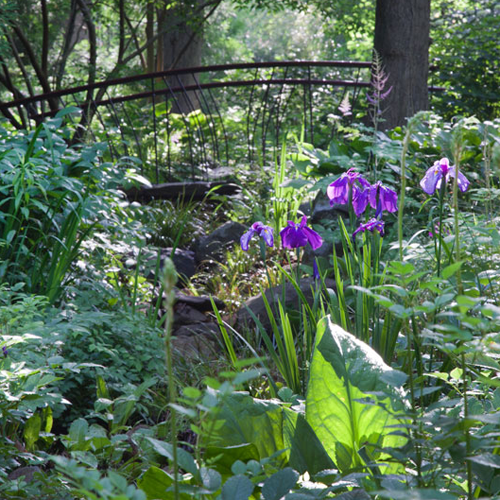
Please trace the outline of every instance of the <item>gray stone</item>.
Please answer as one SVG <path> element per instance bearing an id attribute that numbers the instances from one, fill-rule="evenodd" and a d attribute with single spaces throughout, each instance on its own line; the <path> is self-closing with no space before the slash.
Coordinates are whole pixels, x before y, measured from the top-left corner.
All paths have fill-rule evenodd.
<path id="1" fill-rule="evenodd" d="M 314 203 L 311 219 L 312 223 L 317 223 L 323 220 L 332 220 L 337 222 L 339 215 L 343 217 L 348 217 L 348 210 L 346 205 L 335 204 L 331 207 L 329 200 L 322 195 L 321 197 L 317 196 Z"/>
<path id="2" fill-rule="evenodd" d="M 183 281 L 189 280 L 196 272 L 197 268 L 195 259 L 195 255 L 194 251 L 177 248 L 171 258 L 176 268 L 176 271 Z M 170 257 L 172 253 L 172 248 L 167 248 L 161 251 L 161 267 L 162 269 L 166 257 Z"/>
<path id="3" fill-rule="evenodd" d="M 262 294 L 260 294 L 247 300 L 244 306 L 236 314 L 236 321 L 237 327 L 255 327 L 255 323 L 249 310 L 258 318 L 267 332 L 271 332 L 271 322 L 267 312 Z M 271 307 L 275 311 L 275 317 L 278 317 L 278 301 L 285 305 L 285 309 L 299 311 L 299 297 L 295 288 L 291 283 L 286 283 L 284 287 L 281 285 L 274 287 L 265 291 L 265 296 Z M 300 288 L 307 302 L 312 305 L 314 299 L 313 292 L 313 287 L 317 286 L 316 282 L 311 276 L 300 280 Z M 326 283 L 327 288 L 335 289 L 335 285 L 333 280 L 327 278 Z"/>
<path id="4" fill-rule="evenodd" d="M 305 246 L 304 252 L 302 256 L 302 264 L 312 266 L 316 257 L 321 262 L 326 262 L 328 267 L 333 266 L 333 251 L 334 243 L 326 241 L 324 241 L 322 246 L 315 250 L 314 251 L 310 245 Z M 335 248 L 336 254 L 339 258 L 343 256 L 343 247 L 341 242 L 335 242 Z"/>
<path id="5" fill-rule="evenodd" d="M 181 302 L 174 305 L 174 327 L 176 326 L 185 325 L 207 321 L 208 318 L 203 313 L 196 309 L 184 303 Z"/>
<path id="6" fill-rule="evenodd" d="M 225 250 L 231 245 L 239 242 L 241 237 L 247 229 L 244 225 L 234 221 L 229 221 L 224 224 L 207 236 L 200 238 L 196 244 L 195 251 L 196 259 L 198 263 L 209 260 L 222 260 Z"/>
<path id="7" fill-rule="evenodd" d="M 198 296 L 192 296 L 183 294 L 178 292 L 176 295 L 176 303 L 183 303 L 188 305 L 202 312 L 212 312 L 213 310 L 212 304 L 209 296 L 202 295 Z M 225 305 L 223 301 L 215 297 L 212 297 L 213 300 L 218 309 L 225 309 Z"/>
<path id="8" fill-rule="evenodd" d="M 220 351 L 220 345 L 218 339 L 219 329 L 217 324 L 210 322 L 201 322 L 181 326 L 173 332 L 172 343 L 176 356 L 188 361 L 193 359 L 202 358 L 214 358 Z"/>
<path id="9" fill-rule="evenodd" d="M 155 281 L 155 273 L 159 250 L 160 254 L 160 271 L 163 269 L 166 258 L 171 258 L 181 281 L 185 283 L 196 273 L 197 269 L 194 251 L 176 248 L 172 256 L 172 248 L 165 248 L 159 249 L 154 247 L 150 247 L 142 251 L 140 259 L 140 269 L 142 274 L 150 281 Z M 137 265 L 138 255 L 138 251 L 133 251 L 128 256 L 125 262 L 125 266 L 130 269 L 135 269 Z"/>
<path id="10" fill-rule="evenodd" d="M 10 480 L 16 480 L 22 477 L 25 482 L 29 483 L 33 481 L 35 473 L 40 473 L 43 471 L 37 466 L 27 466 L 21 467 L 16 469 L 9 473 L 8 478 Z"/>

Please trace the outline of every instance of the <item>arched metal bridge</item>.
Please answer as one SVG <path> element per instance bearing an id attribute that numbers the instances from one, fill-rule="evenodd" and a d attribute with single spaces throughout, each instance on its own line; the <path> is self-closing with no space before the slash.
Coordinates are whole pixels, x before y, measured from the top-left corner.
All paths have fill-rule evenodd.
<path id="1" fill-rule="evenodd" d="M 151 181 L 157 183 L 168 180 L 209 179 L 220 174 L 220 167 L 269 163 L 288 133 L 294 133 L 304 141 L 325 147 L 339 121 L 348 122 L 356 112 L 366 107 L 363 91 L 370 87 L 370 62 L 348 61 L 279 61 L 275 62 L 245 63 L 178 69 L 98 82 L 92 85 L 75 87 L 9 102 L 0 102 L 0 113 L 16 128 L 31 128 L 47 118 L 67 114 L 75 125 L 73 141 L 90 140 L 108 142 L 111 160 L 135 163 Z M 340 103 L 349 103 L 351 114 L 339 112 Z M 429 90 L 444 90 L 431 86 Z"/>

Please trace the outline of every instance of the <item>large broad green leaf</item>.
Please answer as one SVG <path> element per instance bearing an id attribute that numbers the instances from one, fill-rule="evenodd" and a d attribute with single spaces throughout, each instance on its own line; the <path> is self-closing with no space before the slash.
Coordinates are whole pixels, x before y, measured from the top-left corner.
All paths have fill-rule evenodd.
<path id="1" fill-rule="evenodd" d="M 161 469 L 156 467 L 150 467 L 138 481 L 138 486 L 147 496 L 147 500 L 166 500 L 173 499 L 175 495 L 170 491 L 166 491 L 173 485 L 173 478 L 168 473 Z"/>
<path id="2" fill-rule="evenodd" d="M 274 402 L 255 399 L 251 397 L 246 393 L 231 393 L 233 394 L 224 397 L 224 401 L 217 414 L 215 422 L 209 423 L 210 435 L 206 437 L 205 446 L 216 447 L 236 446 L 248 443 L 253 444 L 257 449 L 260 458 L 268 457 L 280 450 L 285 450 L 286 446 L 283 439 L 282 424 L 282 408 Z M 285 457 L 280 461 L 284 463 Z"/>
<path id="3" fill-rule="evenodd" d="M 335 465 L 331 459 L 315 433 L 302 414 L 287 408 L 283 408 L 283 435 L 285 444 L 289 450 L 288 459 L 289 465 L 301 473 L 308 472 L 313 475 L 324 470 L 335 468 Z"/>
<path id="4" fill-rule="evenodd" d="M 396 472 L 400 469 L 396 464 L 382 465 L 390 457 L 379 449 L 382 447 L 398 448 L 406 444 L 407 438 L 404 434 L 404 417 L 403 390 L 399 387 L 404 381 L 404 375 L 386 365 L 380 356 L 366 344 L 330 321 L 330 317 L 325 317 L 318 325 L 315 347 L 310 372 L 310 378 L 306 400 L 306 419 L 339 469 L 344 472 L 356 467 L 378 462 L 382 473 Z"/>
<path id="5" fill-rule="evenodd" d="M 218 453 L 222 455 L 220 462 L 225 463 L 226 469 L 229 464 L 228 458 L 234 459 L 232 463 L 237 459 L 245 461 L 246 457 L 236 457 L 234 453 L 258 453 L 250 458 L 258 460 L 275 455 L 279 452 L 283 452 L 277 459 L 280 466 L 287 464 L 302 473 L 306 471 L 313 474 L 322 470 L 333 468 L 334 464 L 326 452 L 321 443 L 302 414 L 272 401 L 265 401 L 253 398 L 245 393 L 234 393 L 224 397 L 224 402 L 221 406 L 214 421 L 209 422 L 207 427 L 211 433 L 205 437 L 204 445 L 211 456 Z"/>

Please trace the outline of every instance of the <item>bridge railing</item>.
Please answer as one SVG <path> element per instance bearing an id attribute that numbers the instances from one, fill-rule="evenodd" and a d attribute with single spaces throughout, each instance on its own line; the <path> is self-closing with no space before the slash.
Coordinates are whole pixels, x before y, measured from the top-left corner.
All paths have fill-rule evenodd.
<path id="1" fill-rule="evenodd" d="M 348 102 L 354 112 L 366 105 L 363 90 L 370 86 L 370 63 L 351 61 L 284 61 L 280 62 L 248 63 L 187 68 L 104 81 L 87 86 L 76 87 L 0 104 L 0 113 L 29 129 L 64 108 L 72 107 L 80 113 L 71 117 L 76 124 L 74 141 L 89 140 L 108 142 L 111 160 L 136 163 L 143 174 L 156 183 L 169 180 L 208 179 L 216 177 L 228 167 L 249 166 L 271 162 L 287 134 L 291 132 L 311 143 L 327 142 L 334 129 L 334 122 L 340 120 L 339 104 Z"/>

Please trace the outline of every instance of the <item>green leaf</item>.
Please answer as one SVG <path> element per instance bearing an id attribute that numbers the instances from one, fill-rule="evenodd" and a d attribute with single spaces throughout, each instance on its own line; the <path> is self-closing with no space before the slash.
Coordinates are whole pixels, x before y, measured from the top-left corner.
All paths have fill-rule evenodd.
<path id="1" fill-rule="evenodd" d="M 157 467 L 150 467 L 141 478 L 137 482 L 139 488 L 146 493 L 148 500 L 161 500 L 173 498 L 172 492 L 167 493 L 167 489 L 173 484 L 173 478 L 168 473 Z"/>
<path id="2" fill-rule="evenodd" d="M 86 451 L 90 444 L 86 442 L 86 438 L 88 431 L 89 427 L 87 421 L 81 418 L 74 421 L 71 425 L 69 431 L 69 438 L 71 442 L 70 449 L 75 450 Z"/>
<path id="3" fill-rule="evenodd" d="M 232 466 L 237 462 L 247 462 L 250 460 L 258 460 L 260 459 L 257 447 L 253 444 L 249 443 L 239 445 L 222 447 L 212 446 L 206 448 L 204 455 L 206 461 L 216 459 L 214 465 L 221 474 L 227 475 L 231 475 L 232 471 Z"/>
<path id="4" fill-rule="evenodd" d="M 199 473 L 198 468 L 191 454 L 185 450 L 177 447 L 177 459 L 179 467 L 186 471 L 192 474 L 193 476 L 198 477 Z M 162 456 L 168 458 L 171 462 L 173 459 L 173 446 L 169 443 L 163 442 L 147 436 L 148 441 L 152 444 L 155 451 Z"/>
<path id="5" fill-rule="evenodd" d="M 489 467 L 500 469 L 500 455 L 495 455 L 491 453 L 484 453 L 482 454 L 467 458 L 469 460 L 475 463 Z"/>
<path id="6" fill-rule="evenodd" d="M 311 474 L 315 474 L 323 470 L 335 468 L 335 465 L 311 427 L 308 423 L 303 415 L 287 408 L 283 408 L 284 413 L 283 432 L 285 446 L 290 450 L 289 457 L 289 465 L 301 473 L 307 471 Z"/>
<path id="7" fill-rule="evenodd" d="M 272 455 L 277 452 L 286 448 L 283 438 L 282 426 L 284 421 L 281 407 L 274 402 L 255 399 L 244 393 L 235 393 L 223 397 L 223 403 L 215 416 L 215 422 L 209 422 L 206 428 L 211 430 L 205 446 L 215 447 L 236 446 L 248 443 L 254 444 L 258 451 L 258 460 Z"/>
<path id="8" fill-rule="evenodd" d="M 330 456 L 342 472 L 365 464 L 358 452 L 362 447 L 372 456 L 383 447 L 402 447 L 408 440 L 402 433 L 403 418 L 394 413 L 404 411 L 404 392 L 393 385 L 398 379 L 398 375 L 391 376 L 392 370 L 373 349 L 334 323 L 327 317 L 319 322 L 314 352 L 310 372 L 310 378 L 306 401 L 306 418 Z M 397 464 L 381 467 L 383 473 L 394 473 L 401 469 Z M 387 459 L 388 455 L 382 453 L 378 456 L 379 462 Z"/>
<path id="9" fill-rule="evenodd" d="M 41 426 L 42 424 L 40 414 L 36 413 L 26 421 L 24 430 L 23 434 L 27 449 L 32 451 L 41 431 Z"/>
<path id="10" fill-rule="evenodd" d="M 243 475 L 237 475 L 228 479 L 228 480 L 224 485 L 221 492 L 221 500 L 248 500 L 253 491 L 254 487 L 253 483 L 251 482 L 249 478 Z"/>
<path id="11" fill-rule="evenodd" d="M 456 500 L 457 496 L 451 493 L 429 489 L 414 489 L 410 490 L 388 490 L 376 492 L 379 496 L 393 500 Z"/>
<path id="12" fill-rule="evenodd" d="M 291 490 L 295 485 L 298 479 L 299 475 L 296 471 L 290 468 L 284 468 L 266 479 L 262 488 L 262 494 L 265 500 L 279 500 Z"/>
<path id="13" fill-rule="evenodd" d="M 203 487 L 211 492 L 216 492 L 221 486 L 222 481 L 221 476 L 216 470 L 203 467 L 200 470 L 200 475 Z"/>
<path id="14" fill-rule="evenodd" d="M 464 261 L 459 261 L 447 266 L 443 269 L 441 274 L 443 278 L 443 279 L 447 279 L 454 275 L 460 268 L 463 262 Z"/>

